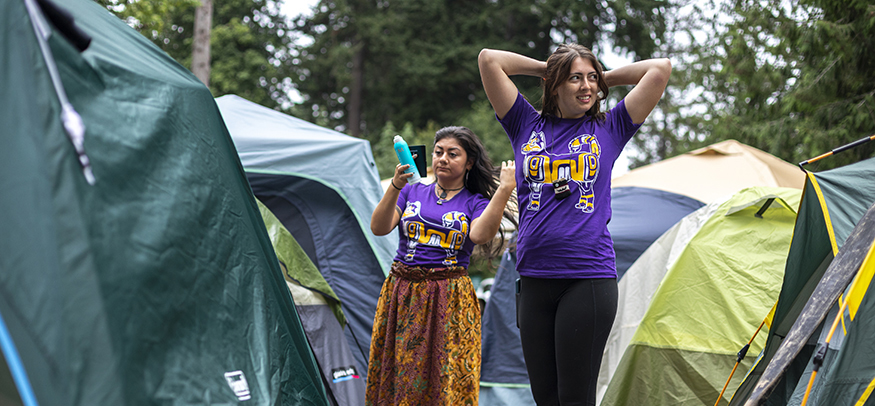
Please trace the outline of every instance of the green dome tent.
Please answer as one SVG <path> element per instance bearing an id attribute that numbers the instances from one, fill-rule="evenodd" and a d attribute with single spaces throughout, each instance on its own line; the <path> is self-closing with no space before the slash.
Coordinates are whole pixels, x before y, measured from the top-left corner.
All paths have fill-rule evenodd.
<path id="1" fill-rule="evenodd" d="M 635 285 L 627 285 L 617 317 L 617 325 L 630 324 L 634 330 L 601 401 L 605 405 L 694 405 L 713 404 L 717 399 L 727 376 L 735 361 L 737 352 L 768 314 L 777 296 L 801 191 L 789 188 L 754 187 L 741 190 L 728 199 L 710 204 L 689 215 L 657 240 L 630 268 L 624 280 Z M 762 338 L 752 345 L 754 351 L 761 349 L 766 339 Z"/>
<path id="2" fill-rule="evenodd" d="M 804 195 L 797 219 L 782 286 L 775 310 L 772 328 L 769 332 L 765 348 L 731 399 L 730 405 L 757 404 L 781 405 L 799 404 L 798 394 L 805 391 L 799 385 L 806 386 L 811 369 L 810 359 L 815 350 L 816 334 L 822 330 L 823 320 L 833 320 L 827 316 L 856 273 L 866 253 L 866 244 L 872 241 L 862 237 L 857 243 L 864 245 L 843 253 L 844 248 L 875 201 L 875 157 L 852 164 L 826 171 L 807 173 Z M 834 356 L 837 349 L 832 342 L 827 355 Z M 833 264 L 840 256 L 845 256 L 847 263 Z M 863 229 L 874 231 L 871 226 Z"/>
<path id="3" fill-rule="evenodd" d="M 4 360 L 0 370 L 0 398 L 18 398 L 26 405 L 250 404 L 255 405 L 328 405 L 325 390 L 237 153 L 209 90 L 187 70 L 98 4 L 85 0 L 64 0 L 62 13 L 45 0 L 0 0 L 0 124 L 0 175 L 0 347 Z"/>

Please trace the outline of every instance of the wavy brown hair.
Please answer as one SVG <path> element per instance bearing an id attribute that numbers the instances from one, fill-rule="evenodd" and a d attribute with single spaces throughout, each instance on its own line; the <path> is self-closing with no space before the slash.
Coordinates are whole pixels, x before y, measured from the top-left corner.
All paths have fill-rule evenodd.
<path id="1" fill-rule="evenodd" d="M 562 118 L 558 105 L 558 97 L 555 93 L 561 84 L 569 79 L 572 62 L 578 57 L 589 60 L 597 71 L 599 92 L 595 103 L 591 109 L 586 112 L 586 116 L 597 119 L 601 121 L 605 120 L 605 113 L 601 111 L 601 101 L 607 97 L 609 88 L 604 78 L 604 70 L 602 65 L 590 49 L 575 43 L 561 44 L 547 60 L 546 65 L 545 77 L 542 82 L 543 92 L 541 100 L 542 110 L 542 115 Z"/>
<path id="2" fill-rule="evenodd" d="M 498 187 L 499 183 L 500 168 L 494 165 L 481 141 L 472 130 L 461 126 L 450 126 L 439 129 L 436 133 L 433 146 L 439 141 L 446 138 L 454 138 L 465 151 L 468 159 L 474 164 L 465 176 L 464 185 L 469 191 L 483 196 L 487 199 L 491 199 Z M 496 257 L 500 254 L 505 241 L 504 228 L 500 227 L 499 231 L 500 239 L 499 243 L 494 240 L 484 244 L 483 251 L 489 259 Z M 503 214 L 505 218 L 509 219 L 516 229 L 518 225 L 515 215 L 506 207 Z"/>

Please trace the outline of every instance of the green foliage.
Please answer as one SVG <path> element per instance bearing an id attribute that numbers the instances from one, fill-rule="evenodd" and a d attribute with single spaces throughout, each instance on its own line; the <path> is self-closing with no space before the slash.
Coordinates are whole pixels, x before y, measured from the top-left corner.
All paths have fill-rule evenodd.
<path id="1" fill-rule="evenodd" d="M 681 115 L 675 125 L 681 129 L 685 125 L 694 135 L 676 134 L 677 139 L 691 141 L 678 152 L 727 139 L 735 139 L 773 154 L 792 163 L 800 162 L 875 133 L 875 75 L 871 75 L 875 67 L 875 4 L 829 0 L 804 0 L 788 3 L 777 0 L 736 0 L 722 5 L 723 13 L 705 20 L 710 25 L 704 28 L 719 35 L 711 35 L 689 47 L 685 66 L 674 71 L 681 84 L 700 91 L 699 97 L 692 98 L 683 106 Z M 822 170 L 840 166 L 874 156 L 875 142 L 820 161 L 809 169 Z"/>
<path id="2" fill-rule="evenodd" d="M 291 87 L 291 80 L 287 78 L 287 48 L 290 42 L 287 24 L 278 12 L 279 2 L 264 0 L 225 0 L 214 2 L 213 9 L 211 37 L 211 62 L 210 91 L 217 97 L 226 94 L 236 94 L 249 100 L 269 107 L 278 108 L 292 104 L 286 93 Z M 97 0 L 103 5 L 145 36 L 185 67 L 191 67 L 194 18 L 195 10 L 201 3 L 196 0 Z"/>
<path id="3" fill-rule="evenodd" d="M 459 124 L 468 127 L 480 138 L 484 145 L 492 162 L 497 166 L 503 161 L 514 159 L 513 151 L 508 137 L 497 120 L 493 109 L 487 100 L 481 100 L 474 104 L 467 114 L 459 120 Z"/>
<path id="4" fill-rule="evenodd" d="M 353 93 L 354 55 L 362 55 L 363 84 L 360 128 L 364 136 L 373 142 L 377 141 L 385 122 L 411 123 L 414 128 L 424 128 L 430 121 L 446 125 L 460 124 L 476 103 L 485 100 L 477 65 L 477 54 L 484 47 L 510 50 L 541 59 L 548 57 L 555 39 L 560 42 L 575 41 L 598 50 L 607 42 L 646 58 L 657 47 L 663 31 L 662 25 L 665 2 L 649 0 L 632 0 L 620 2 L 546 0 L 535 2 L 519 0 L 396 0 L 369 2 L 358 0 L 321 0 L 314 15 L 296 20 L 296 31 L 313 41 L 292 50 L 292 80 L 304 99 L 304 109 L 313 112 L 312 120 L 322 119 L 339 131 L 347 130 L 351 97 Z M 518 83 L 525 94 L 536 94 L 539 84 L 537 78 L 521 78 Z"/>

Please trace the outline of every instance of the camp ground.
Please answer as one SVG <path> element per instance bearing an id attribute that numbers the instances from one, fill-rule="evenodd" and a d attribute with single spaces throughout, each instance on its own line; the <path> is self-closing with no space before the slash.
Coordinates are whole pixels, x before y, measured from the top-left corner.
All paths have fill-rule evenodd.
<path id="1" fill-rule="evenodd" d="M 724 201 L 743 188 L 757 186 L 801 189 L 805 175 L 795 166 L 764 152 L 733 140 L 727 140 L 656 163 L 635 169 L 612 180 L 612 218 L 608 226 L 614 240 L 621 294 L 625 289 L 623 272 L 661 235 L 683 218 L 713 200 Z M 515 292 L 513 282 L 517 277 L 514 254 L 509 251 L 501 261 L 483 319 L 483 362 L 481 382 L 481 403 L 486 405 L 519 404 L 533 404 L 530 393 L 515 320 Z M 606 348 L 605 359 L 615 368 L 626 346 L 617 344 Z M 606 389 L 611 370 L 600 375 L 601 394 Z M 619 326 L 615 323 L 611 339 L 617 342 Z M 662 279 L 660 274 L 649 276 L 656 285 Z M 626 342 L 635 328 L 626 326 Z M 635 278 L 648 278 L 643 273 Z M 647 301 L 638 305 L 646 307 Z"/>
<path id="2" fill-rule="evenodd" d="M 370 216 L 383 194 L 369 142 L 342 134 L 256 104 L 234 95 L 227 95 L 216 99 L 234 143 L 255 196 L 270 209 L 294 237 L 340 299 L 348 324 L 344 331 L 357 363 L 357 372 L 362 378 L 366 377 L 372 325 L 379 293 L 397 247 L 397 233 L 377 238 L 370 230 Z"/>
<path id="3" fill-rule="evenodd" d="M 76 30 L 59 31 L 71 21 L 46 20 L 51 13 L 33 1 L 0 0 L 0 44 L 1 121 L 0 177 L 0 270 L 0 403 L 30 405 L 263 404 L 329 404 L 324 385 L 239 158 L 211 93 L 195 76 L 95 2 L 84 0 L 65 0 L 64 6 L 74 19 Z"/>

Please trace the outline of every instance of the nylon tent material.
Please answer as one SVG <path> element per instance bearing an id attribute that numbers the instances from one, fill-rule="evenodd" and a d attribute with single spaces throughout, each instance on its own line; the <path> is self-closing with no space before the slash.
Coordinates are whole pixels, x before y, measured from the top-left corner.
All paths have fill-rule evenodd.
<path id="1" fill-rule="evenodd" d="M 801 189 L 805 181 L 805 177 L 798 167 L 765 152 L 734 140 L 726 140 L 699 149 L 632 170 L 612 180 L 613 187 L 634 186 L 650 187 L 690 197 L 705 203 L 728 197 L 737 191 L 747 187 L 760 186 L 787 187 Z"/>
<path id="2" fill-rule="evenodd" d="M 621 359 L 649 305 L 654 294 L 665 275 L 683 252 L 690 241 L 702 227 L 715 213 L 726 200 L 722 199 L 711 203 L 687 215 L 663 234 L 647 248 L 629 269 L 626 276 L 618 282 L 618 308 L 614 324 L 607 340 L 598 378 L 598 401 L 602 398 Z"/>
<path id="3" fill-rule="evenodd" d="M 875 176 L 875 159 L 871 158 L 854 164 L 818 173 L 807 173 L 804 195 L 796 222 L 792 244 L 788 255 L 787 266 L 771 329 L 768 335 L 766 346 L 753 367 L 732 396 L 730 405 L 741 405 L 747 401 L 761 377 L 799 317 L 834 258 L 857 223 L 875 199 L 875 184 L 871 181 Z M 771 384 L 767 404 L 785 405 L 794 390 L 815 345 L 806 339 L 799 343 L 798 353 L 784 371 L 780 380 Z M 803 337 L 811 337 L 820 323 L 804 333 Z M 827 304 L 818 318 L 823 316 L 832 304 Z M 845 287 L 836 285 L 837 296 Z"/>
<path id="4" fill-rule="evenodd" d="M 277 256 L 281 263 L 286 283 L 291 293 L 309 343 L 322 373 L 332 404 L 342 406 L 358 406 L 365 403 L 365 383 L 358 371 L 364 367 L 357 364 L 342 331 L 346 323 L 338 298 L 301 247 L 271 211 L 259 201 L 258 206 Z"/>
<path id="5" fill-rule="evenodd" d="M 768 314 L 778 293 L 800 193 L 797 189 L 756 187 L 743 189 L 721 204 L 688 241 L 674 262 L 670 264 L 618 365 L 601 403 L 613 405 L 701 405 L 716 401 L 728 373 L 732 369 L 740 343 L 744 343 Z M 765 340 L 754 341 L 755 352 L 762 347 Z"/>
<path id="6" fill-rule="evenodd" d="M 616 258 L 616 267 L 618 280 L 622 280 L 627 270 L 649 246 L 667 230 L 688 214 L 703 206 L 703 202 L 689 197 L 657 189 L 642 187 L 625 186 L 611 188 L 611 200 L 612 218 L 608 225 L 608 229 L 613 239 Z"/>
<path id="7" fill-rule="evenodd" d="M 837 301 L 841 293 L 848 285 L 857 273 L 875 236 L 875 210 L 870 209 L 857 225 L 849 238 L 829 266 L 790 330 L 766 367 L 748 399 L 744 401 L 746 405 L 757 405 L 767 403 L 784 402 L 783 396 L 772 396 L 773 389 L 783 380 L 790 383 L 794 376 L 785 376 L 787 370 L 802 361 L 798 356 L 816 329 L 821 325 L 831 305 Z M 799 382 L 801 386 L 807 383 Z"/>
<path id="8" fill-rule="evenodd" d="M 81 52 L 46 19 L 34 1 L 0 0 L 0 97 L 3 147 L 0 151 L 0 230 L 0 312 L 30 387 L 36 405 L 231 404 L 241 402 L 256 405 L 328 405 L 325 391 L 237 154 L 210 92 L 189 72 L 132 29 L 92 1 L 66 0 L 62 3 L 80 29 L 91 37 L 90 45 Z M 34 22 L 46 27 L 50 37 L 36 36 Z M 10 363 L 10 353 L 4 346 L 4 359 Z"/>
<path id="9" fill-rule="evenodd" d="M 350 328 L 343 329 L 348 343 L 362 369 L 358 371 L 365 378 L 373 321 L 380 291 L 398 243 L 397 232 L 376 238 L 370 230 L 370 216 L 383 194 L 369 143 L 292 117 L 232 95 L 216 98 L 235 144 L 253 192 L 282 223 L 300 245 L 339 298 Z"/>
<path id="10" fill-rule="evenodd" d="M 872 345 L 872 338 L 875 334 L 875 294 L 873 294 L 872 278 L 875 273 L 875 238 L 870 237 L 867 244 L 862 244 L 861 248 L 868 244 L 869 249 L 859 252 L 865 255 L 859 270 L 858 286 L 862 297 L 854 297 L 853 292 L 848 299 L 852 302 L 846 319 L 847 335 L 838 351 L 838 355 L 829 372 L 825 374 L 819 384 L 823 391 L 809 405 L 848 405 L 857 404 L 870 405 L 875 404 L 872 393 L 875 388 L 875 349 Z M 870 208 L 869 213 L 875 212 L 875 208 Z M 870 227 L 875 227 L 870 221 Z"/>
<path id="11" fill-rule="evenodd" d="M 523 357 L 516 317 L 516 291 L 515 282 L 519 275 L 515 267 L 516 259 L 514 250 L 508 249 L 502 256 L 493 284 L 490 290 L 491 294 L 486 304 L 482 321 L 482 329 L 480 395 L 479 404 L 484 405 L 535 406 Z"/>

